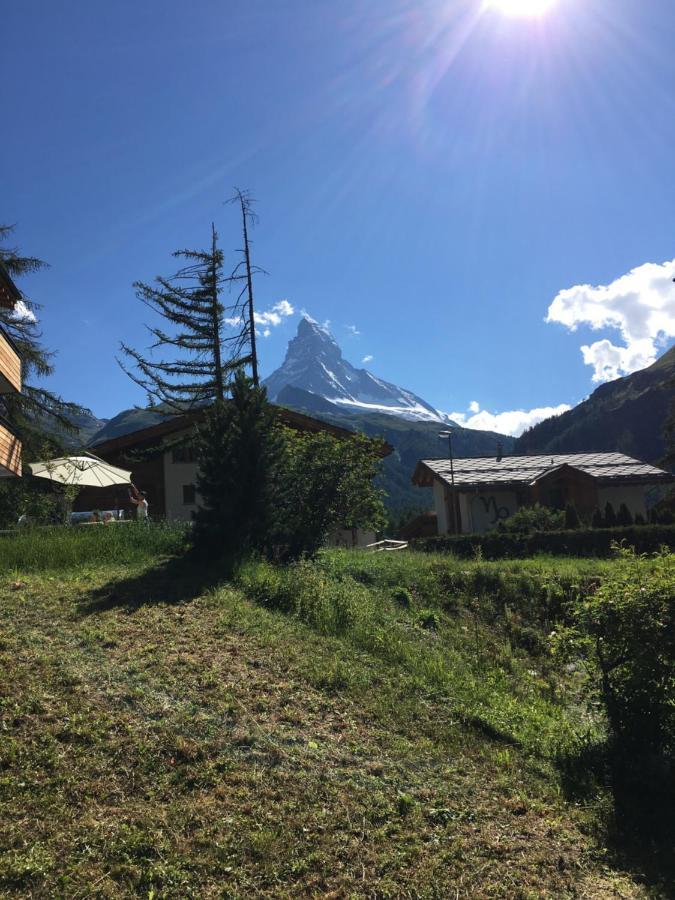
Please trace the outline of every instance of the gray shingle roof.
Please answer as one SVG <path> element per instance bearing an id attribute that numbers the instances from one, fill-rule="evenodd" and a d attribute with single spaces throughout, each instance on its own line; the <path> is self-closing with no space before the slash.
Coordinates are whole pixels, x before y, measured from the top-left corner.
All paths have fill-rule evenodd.
<path id="1" fill-rule="evenodd" d="M 673 480 L 673 476 L 658 468 L 620 453 L 576 453 L 572 454 L 551 454 L 532 456 L 506 456 L 497 462 L 496 457 L 460 458 L 454 460 L 454 482 L 456 486 L 503 485 L 523 485 L 530 484 L 549 471 L 566 465 L 576 468 L 603 483 L 621 482 L 646 483 L 668 482 Z M 445 458 L 420 460 L 412 480 L 421 485 L 429 482 L 432 475 L 451 484 L 450 459 Z"/>

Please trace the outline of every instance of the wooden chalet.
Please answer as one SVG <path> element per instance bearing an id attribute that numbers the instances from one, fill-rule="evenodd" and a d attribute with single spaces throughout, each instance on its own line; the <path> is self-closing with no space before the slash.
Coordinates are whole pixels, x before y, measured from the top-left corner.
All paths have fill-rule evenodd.
<path id="1" fill-rule="evenodd" d="M 421 487 L 432 487 L 437 521 L 437 533 L 482 533 L 495 527 L 523 506 L 540 505 L 563 510 L 567 504 L 573 505 L 582 518 L 590 519 L 595 509 L 603 510 L 609 502 L 616 512 L 623 503 L 634 517 L 639 514 L 646 518 L 645 490 L 649 487 L 672 482 L 674 477 L 666 471 L 619 453 L 600 452 L 544 455 L 420 460 L 413 475 L 413 483 Z"/>
<path id="2" fill-rule="evenodd" d="M 175 417 L 159 423 L 91 446 L 89 451 L 113 465 L 132 471 L 133 483 L 147 494 L 150 514 L 153 520 L 189 521 L 194 518 L 199 505 L 199 498 L 195 486 L 198 464 L 194 449 L 195 427 L 203 416 L 203 410 Z M 133 517 L 134 509 L 123 487 L 104 489 L 83 489 L 77 499 L 73 510 L 110 509 L 124 509 L 125 516 Z M 343 440 L 353 437 L 353 432 L 282 407 L 276 407 L 279 420 L 285 425 L 298 431 L 312 433 L 324 432 Z M 382 456 L 388 455 L 393 451 L 389 445 L 383 444 Z M 357 543 L 363 542 L 359 536 Z"/>

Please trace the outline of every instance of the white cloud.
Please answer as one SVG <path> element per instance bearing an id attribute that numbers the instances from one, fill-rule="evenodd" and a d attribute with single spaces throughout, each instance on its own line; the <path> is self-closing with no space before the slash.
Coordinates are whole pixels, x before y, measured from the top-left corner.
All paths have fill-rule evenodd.
<path id="1" fill-rule="evenodd" d="M 275 304 L 270 310 L 261 312 L 255 312 L 254 317 L 257 325 L 264 325 L 277 326 L 281 324 L 283 318 L 293 315 L 295 311 L 293 307 L 288 301 L 284 299 Z"/>
<path id="2" fill-rule="evenodd" d="M 369 363 L 373 361 L 374 357 L 373 355 L 367 355 L 362 358 L 362 363 L 365 364 Z"/>
<path id="3" fill-rule="evenodd" d="M 269 310 L 260 312 L 254 311 L 254 318 L 256 326 L 256 335 L 267 338 L 271 335 L 271 327 L 275 327 L 281 324 L 283 319 L 292 316 L 295 312 L 294 308 L 290 303 L 285 299 L 280 301 L 273 306 Z M 239 317 L 228 317 L 224 319 L 225 323 L 231 327 L 241 327 L 243 320 L 241 316 Z"/>
<path id="4" fill-rule="evenodd" d="M 352 336 L 360 336 L 361 333 L 355 325 L 346 325 L 345 328 Z"/>
<path id="5" fill-rule="evenodd" d="M 549 306 L 546 322 L 558 322 L 573 332 L 581 325 L 588 325 L 592 329 L 612 328 L 620 332 L 624 345 L 616 345 L 606 338 L 580 347 L 585 363 L 593 367 L 593 382 L 603 382 L 627 374 L 649 365 L 655 360 L 660 346 L 670 338 L 675 337 L 675 259 L 661 263 L 645 263 L 607 285 L 578 285 L 560 292 Z"/>
<path id="6" fill-rule="evenodd" d="M 18 300 L 15 305 L 10 317 L 16 321 L 34 325 L 37 321 L 36 317 L 32 310 L 31 311 L 23 300 Z"/>
<path id="7" fill-rule="evenodd" d="M 491 413 L 485 410 L 480 411 L 479 403 L 472 401 L 469 407 L 470 416 L 465 413 L 451 412 L 447 414 L 449 418 L 463 427 L 482 430 L 493 431 L 518 437 L 528 428 L 552 416 L 560 414 L 570 409 L 569 405 L 563 404 L 553 407 L 534 408 L 530 410 L 515 410 L 498 413 Z"/>

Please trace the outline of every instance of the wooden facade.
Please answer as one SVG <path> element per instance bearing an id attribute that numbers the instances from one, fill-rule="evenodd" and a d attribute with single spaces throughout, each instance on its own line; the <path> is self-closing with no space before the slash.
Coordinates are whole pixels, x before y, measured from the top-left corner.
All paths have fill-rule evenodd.
<path id="1" fill-rule="evenodd" d="M 0 393 L 21 392 L 21 365 L 19 356 L 12 344 L 5 334 L 0 329 Z"/>
<path id="2" fill-rule="evenodd" d="M 572 466 L 564 465 L 538 478 L 529 489 L 529 496 L 522 505 L 531 505 L 535 503 L 555 509 L 563 509 L 568 505 L 574 506 L 582 518 L 590 518 L 595 510 L 599 506 L 597 482 L 592 476 Z"/>
<path id="3" fill-rule="evenodd" d="M 10 338 L 0 328 L 0 395 L 21 392 L 21 363 L 19 355 Z M 9 423 L 0 417 L 0 476 L 21 476 L 21 442 Z M 0 307 L 11 310 L 21 298 L 21 294 L 14 284 L 4 265 L 0 261 Z"/>
<path id="4" fill-rule="evenodd" d="M 4 421 L 0 420 L 0 477 L 5 476 L 19 476 L 21 473 L 21 442 Z"/>

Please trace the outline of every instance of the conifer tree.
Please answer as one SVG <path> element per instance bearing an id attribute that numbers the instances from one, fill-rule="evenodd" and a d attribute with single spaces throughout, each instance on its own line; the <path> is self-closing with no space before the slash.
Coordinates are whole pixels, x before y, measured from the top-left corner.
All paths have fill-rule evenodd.
<path id="1" fill-rule="evenodd" d="M 265 387 L 256 387 L 240 369 L 235 376 L 227 402 L 217 401 L 207 412 L 198 433 L 197 446 L 199 465 L 196 487 L 201 499 L 201 505 L 196 518 L 194 539 L 197 549 L 212 551 L 231 558 L 242 557 L 251 552 L 270 552 L 275 529 L 278 475 L 283 459 L 283 443 L 276 423 L 274 410 L 268 402 Z"/>
<path id="2" fill-rule="evenodd" d="M 593 513 L 591 524 L 592 528 L 600 528 L 604 527 L 604 522 L 602 514 L 599 508 L 596 507 Z"/>
<path id="3" fill-rule="evenodd" d="M 633 517 L 630 511 L 625 503 L 621 503 L 619 509 L 617 516 L 617 525 L 622 526 L 629 526 L 633 524 Z"/>
<path id="4" fill-rule="evenodd" d="M 617 523 L 617 517 L 614 508 L 610 501 L 607 501 L 604 512 L 604 527 L 609 528 L 616 527 Z"/>
<path id="5" fill-rule="evenodd" d="M 565 510 L 565 528 L 570 530 L 579 528 L 581 523 L 576 507 L 572 504 L 567 504 Z"/>
<path id="6" fill-rule="evenodd" d="M 147 356 L 123 343 L 120 348 L 131 368 L 119 362 L 123 369 L 146 393 L 151 404 L 159 404 L 172 414 L 223 400 L 230 380 L 235 370 L 251 361 L 250 337 L 246 328 L 225 335 L 226 318 L 231 324 L 242 320 L 242 302 L 238 301 L 226 307 L 221 299 L 225 286 L 231 279 L 223 274 L 224 255 L 218 244 L 218 235 L 213 224 L 210 250 L 181 250 L 174 252 L 174 256 L 185 260 L 189 263 L 169 278 L 158 277 L 154 285 L 138 281 L 134 284 L 138 298 L 168 324 L 146 326 L 153 339 Z"/>
<path id="7" fill-rule="evenodd" d="M 54 353 L 46 349 L 42 343 L 42 335 L 37 318 L 41 305 L 30 299 L 23 289 L 23 277 L 47 268 L 47 264 L 39 259 L 22 255 L 18 248 L 9 244 L 14 229 L 13 225 L 0 225 L 0 263 L 10 275 L 21 295 L 15 309 L 0 308 L 0 326 L 12 341 L 21 359 L 22 375 L 22 390 L 20 394 L 8 394 L 0 396 L 0 411 L 22 437 L 24 459 L 36 458 L 42 451 L 56 452 L 62 444 L 54 432 L 76 432 L 71 418 L 84 411 L 78 404 L 65 401 L 38 382 L 52 374 Z"/>

